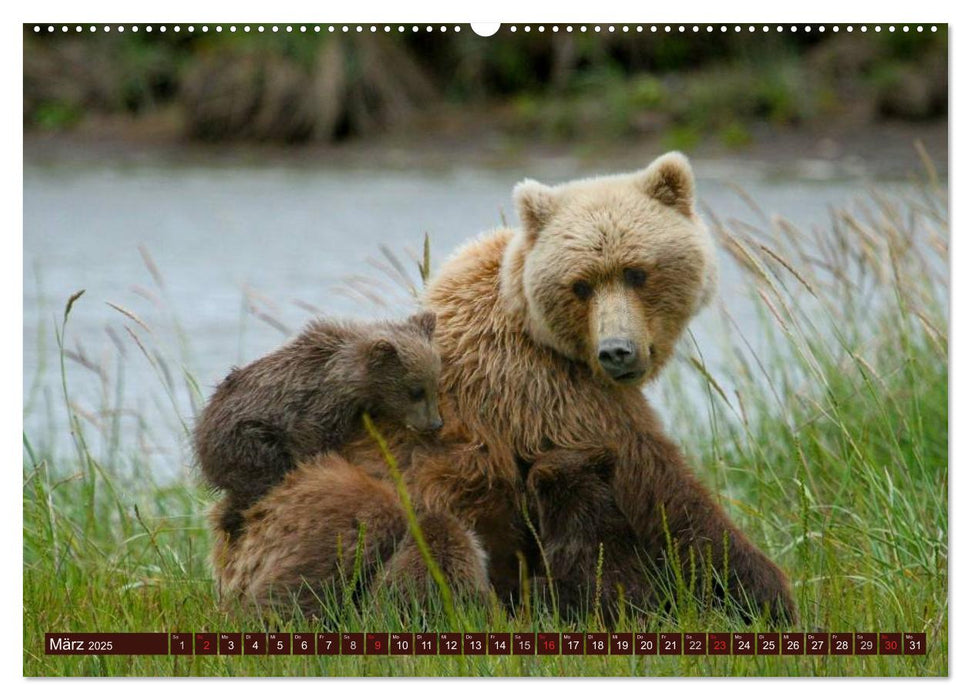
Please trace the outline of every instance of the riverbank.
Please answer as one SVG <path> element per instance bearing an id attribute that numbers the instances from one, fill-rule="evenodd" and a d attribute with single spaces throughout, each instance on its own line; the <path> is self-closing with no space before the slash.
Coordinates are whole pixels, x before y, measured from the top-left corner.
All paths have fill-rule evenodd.
<path id="1" fill-rule="evenodd" d="M 27 132 L 24 136 L 24 160 L 30 164 L 135 165 L 140 163 L 201 164 L 216 166 L 276 166 L 398 170 L 507 169 L 557 180 L 556 170 L 624 170 L 642 167 L 644 162 L 673 146 L 659 136 L 599 139 L 594 134 L 567 141 L 532 139 L 510 135 L 487 115 L 480 114 L 473 119 L 459 114 L 439 116 L 392 133 L 335 144 L 309 144 L 293 147 L 265 144 L 203 144 L 185 139 L 175 113 L 142 118 L 106 117 L 91 120 L 71 132 Z M 706 162 L 709 175 L 730 179 L 740 171 L 774 177 L 814 180 L 856 178 L 895 180 L 910 178 L 920 166 L 919 144 L 941 178 L 948 174 L 948 124 L 942 120 L 918 123 L 899 121 L 866 126 L 846 124 L 825 128 L 753 126 L 750 143 L 730 148 L 714 135 L 701 139 L 684 151 L 697 163 Z"/>

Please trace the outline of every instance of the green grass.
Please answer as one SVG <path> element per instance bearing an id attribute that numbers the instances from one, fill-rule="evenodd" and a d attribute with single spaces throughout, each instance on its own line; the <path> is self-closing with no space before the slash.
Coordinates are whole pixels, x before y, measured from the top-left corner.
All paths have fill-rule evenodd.
<path id="1" fill-rule="evenodd" d="M 947 675 L 948 603 L 947 198 L 932 177 L 920 194 L 906 199 L 876 194 L 863 210 L 834 213 L 830 228 L 810 234 L 756 212 L 759 228 L 716 222 L 715 230 L 747 275 L 763 329 L 757 338 L 739 336 L 729 309 L 722 309 L 727 365 L 711 368 L 689 336 L 680 359 L 651 392 L 662 390 L 671 409 L 664 417 L 734 518 L 790 575 L 802 619 L 793 631 L 924 631 L 928 640 L 927 656 L 811 657 L 214 657 L 44 656 L 43 633 L 50 631 L 383 631 L 573 631 L 604 629 L 596 614 L 577 624 L 564 622 L 532 597 L 517 611 L 455 599 L 452 611 L 435 594 L 425 608 L 412 599 L 372 599 L 355 608 L 340 583 L 322 607 L 322 619 L 283 617 L 262 620 L 246 612 L 219 608 L 207 561 L 209 541 L 203 515 L 211 496 L 188 480 L 158 485 L 137 444 L 110 420 L 90 421 L 70 399 L 77 365 L 62 351 L 62 409 L 69 413 L 76 450 L 67 455 L 25 433 L 23 478 L 24 672 L 28 676 L 465 675 L 647 675 L 846 676 Z M 631 631 L 758 631 L 766 628 L 694 604 L 675 593 L 676 615 L 650 613 L 622 618 L 617 629 Z M 106 372 L 102 418 L 119 415 L 113 398 L 119 377 Z M 699 381 L 709 402 L 699 410 L 686 399 L 684 389 Z M 52 339 L 60 346 L 72 331 L 66 310 Z M 170 373 L 160 371 L 164 392 L 174 392 Z M 70 314 L 83 314 L 86 298 L 75 298 Z M 200 397 L 189 372 L 182 390 Z"/>

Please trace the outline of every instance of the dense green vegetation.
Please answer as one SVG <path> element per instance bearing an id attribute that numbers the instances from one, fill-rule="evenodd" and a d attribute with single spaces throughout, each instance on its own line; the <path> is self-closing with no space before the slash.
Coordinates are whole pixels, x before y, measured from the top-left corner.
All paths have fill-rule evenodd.
<path id="1" fill-rule="evenodd" d="M 604 627 L 595 610 L 583 623 L 562 622 L 533 596 L 517 611 L 459 601 L 454 616 L 436 601 L 425 609 L 412 600 L 373 599 L 350 605 L 346 586 L 337 585 L 319 620 L 285 616 L 261 621 L 247 612 L 219 609 L 207 562 L 209 542 L 203 514 L 211 496 L 189 482 L 158 483 L 136 442 L 118 430 L 115 388 L 122 372 L 104 371 L 105 405 L 92 417 L 71 401 L 72 379 L 82 368 L 61 352 L 62 407 L 70 415 L 75 451 L 64 454 L 38 436 L 24 434 L 23 494 L 24 550 L 24 674 L 29 675 L 821 675 L 946 675 L 948 634 L 948 401 L 947 192 L 932 178 L 919 197 L 880 193 L 858 211 L 834 211 L 831 228 L 810 233 L 761 215 L 758 228 L 714 223 L 716 232 L 744 270 L 765 323 L 760 337 L 739 337 L 728 309 L 723 314 L 731 386 L 720 380 L 689 337 L 679 362 L 648 392 L 663 390 L 677 410 L 665 418 L 737 522 L 791 575 L 801 618 L 796 631 L 926 631 L 929 649 L 927 656 L 811 657 L 210 657 L 44 656 L 42 642 L 45 631 L 461 631 L 595 631 Z M 765 628 L 700 606 L 675 590 L 671 614 L 632 611 L 617 627 L 629 631 L 758 631 Z M 84 313 L 86 299 L 81 295 L 56 319 L 55 340 L 61 347 L 71 335 L 71 316 Z M 688 382 L 701 382 L 710 401 L 700 409 L 682 397 Z M 184 370 L 185 390 L 200 395 L 189 366 L 171 361 Z M 139 346 L 151 362 L 157 348 Z"/>
<path id="2" fill-rule="evenodd" d="M 176 132 L 206 141 L 326 142 L 443 121 L 458 129 L 480 128 L 483 121 L 512 137 L 555 141 L 566 139 L 615 139 L 639 134 L 657 136 L 673 147 L 687 148 L 711 134 L 728 147 L 742 147 L 752 139 L 752 125 L 868 124 L 881 119 L 933 119 L 947 115 L 947 28 L 917 32 L 915 28 L 849 33 L 828 31 L 738 32 L 636 32 L 636 27 L 567 32 L 511 31 L 508 26 L 491 38 L 478 37 L 466 26 L 459 32 L 363 32 L 294 31 L 230 32 L 227 24 L 222 32 L 151 32 L 34 32 L 32 26 L 24 28 L 24 123 L 29 129 L 70 129 L 98 117 L 164 118 Z"/>

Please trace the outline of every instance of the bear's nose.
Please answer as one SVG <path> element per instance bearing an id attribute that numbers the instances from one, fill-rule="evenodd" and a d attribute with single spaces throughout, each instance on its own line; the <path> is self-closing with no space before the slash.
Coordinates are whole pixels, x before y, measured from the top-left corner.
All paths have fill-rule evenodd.
<path id="1" fill-rule="evenodd" d="M 598 347 L 598 359 L 601 365 L 610 375 L 615 377 L 628 373 L 637 358 L 636 346 L 631 340 L 623 338 L 609 338 L 602 341 Z"/>

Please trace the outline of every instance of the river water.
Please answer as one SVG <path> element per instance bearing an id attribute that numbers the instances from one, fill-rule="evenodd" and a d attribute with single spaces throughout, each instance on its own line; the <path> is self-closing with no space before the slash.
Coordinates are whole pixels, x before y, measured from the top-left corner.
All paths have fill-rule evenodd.
<path id="1" fill-rule="evenodd" d="M 383 245 L 399 256 L 415 280 L 411 257 L 429 234 L 433 267 L 464 241 L 515 217 L 510 200 L 511 188 L 525 175 L 560 181 L 595 173 L 598 169 L 550 163 L 533 171 L 493 169 L 439 168 L 432 171 L 373 170 L 362 166 L 335 168 L 280 164 L 36 162 L 27 157 L 24 175 L 24 418 L 26 438 L 58 456 L 70 447 L 54 330 L 68 296 L 81 289 L 87 290 L 74 306 L 66 333 L 68 385 L 91 445 L 108 458 L 116 441 L 124 453 L 145 455 L 159 474 L 188 474 L 185 429 L 198 402 L 186 374 L 193 376 L 205 397 L 234 364 L 245 363 L 274 348 L 312 316 L 312 308 L 327 314 L 375 317 L 407 313 L 407 293 L 376 266 Z M 758 223 L 759 216 L 738 192 L 740 187 L 768 214 L 779 214 L 803 229 L 827 225 L 831 208 L 847 205 L 874 186 L 907 186 L 864 178 L 779 177 L 727 161 L 695 162 L 700 200 L 717 217 Z M 754 332 L 757 321 L 748 302 L 750 291 L 725 256 L 719 294 L 742 328 Z M 705 311 L 691 327 L 709 362 L 718 365 L 718 343 L 708 343 L 715 312 Z M 390 307 L 383 309 L 366 297 L 383 297 Z M 108 304 L 124 308 L 136 321 Z"/>

